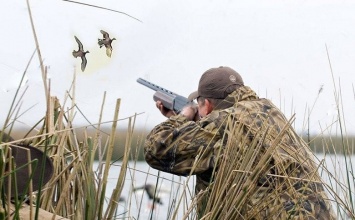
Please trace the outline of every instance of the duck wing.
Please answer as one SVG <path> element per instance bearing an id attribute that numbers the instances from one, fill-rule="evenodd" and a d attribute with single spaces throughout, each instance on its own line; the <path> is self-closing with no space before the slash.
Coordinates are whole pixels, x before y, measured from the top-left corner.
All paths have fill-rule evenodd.
<path id="1" fill-rule="evenodd" d="M 99 31 L 103 34 L 104 39 L 109 39 L 109 35 L 106 31 L 102 30 Z"/>
<path id="2" fill-rule="evenodd" d="M 79 52 L 74 50 L 73 49 L 72 56 L 73 54 L 74 58 L 77 58 L 79 56 Z"/>
<path id="3" fill-rule="evenodd" d="M 99 44 L 100 48 L 104 45 L 106 45 L 104 43 L 104 39 L 99 39 L 98 42 L 98 46 Z"/>
<path id="4" fill-rule="evenodd" d="M 111 57 L 112 53 L 112 47 L 110 47 L 106 46 L 106 55 L 109 57 Z"/>
<path id="5" fill-rule="evenodd" d="M 87 60 L 85 56 L 86 55 L 82 56 L 81 57 L 82 60 L 81 67 L 82 72 L 84 72 L 85 69 L 87 64 Z"/>
<path id="6" fill-rule="evenodd" d="M 75 36 L 74 37 L 75 39 L 78 44 L 79 50 L 79 51 L 83 51 L 83 45 L 79 39 Z"/>

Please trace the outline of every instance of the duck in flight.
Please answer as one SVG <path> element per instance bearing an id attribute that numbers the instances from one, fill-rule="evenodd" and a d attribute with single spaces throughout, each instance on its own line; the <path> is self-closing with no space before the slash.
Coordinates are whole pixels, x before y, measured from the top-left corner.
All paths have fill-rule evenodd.
<path id="1" fill-rule="evenodd" d="M 106 50 L 106 55 L 109 57 L 111 57 L 113 48 L 112 47 L 112 41 L 117 39 L 113 38 L 110 38 L 108 33 L 106 31 L 102 30 L 99 31 L 103 34 L 103 39 L 98 39 L 98 43 L 100 47 L 100 48 L 104 46 L 105 46 Z"/>
<path id="2" fill-rule="evenodd" d="M 169 192 L 169 191 L 161 189 L 157 189 L 154 184 L 146 184 L 140 187 L 137 187 L 133 189 L 134 192 L 138 190 L 145 190 L 148 196 L 149 200 L 151 200 L 154 202 L 152 203 L 157 203 L 161 205 L 163 204 L 160 197 L 159 198 L 159 194 L 167 192 Z"/>
<path id="3" fill-rule="evenodd" d="M 88 53 L 90 52 L 88 51 L 84 51 L 83 46 L 83 45 L 80 41 L 75 35 L 74 37 L 78 45 L 78 49 L 77 51 L 73 50 L 72 54 L 74 57 L 75 58 L 80 57 L 82 61 L 81 64 L 81 70 L 84 72 L 85 69 L 87 64 L 87 60 L 85 56 L 87 52 Z"/>

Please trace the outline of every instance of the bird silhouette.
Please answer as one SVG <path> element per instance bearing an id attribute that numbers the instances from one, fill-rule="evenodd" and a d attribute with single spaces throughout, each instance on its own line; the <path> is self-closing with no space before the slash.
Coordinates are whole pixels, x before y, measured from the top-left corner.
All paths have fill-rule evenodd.
<path id="1" fill-rule="evenodd" d="M 113 50 L 112 45 L 112 41 L 117 39 L 113 38 L 110 38 L 108 33 L 106 31 L 100 30 L 100 31 L 103 35 L 103 39 L 98 39 L 98 44 L 100 47 L 105 46 L 106 50 L 106 55 L 109 57 L 111 57 L 112 51 Z"/>
<path id="2" fill-rule="evenodd" d="M 88 51 L 84 51 L 83 46 L 83 45 L 80 41 L 75 35 L 74 37 L 75 39 L 78 44 L 78 49 L 77 51 L 73 50 L 72 54 L 75 58 L 80 57 L 82 61 L 81 64 L 81 70 L 84 72 L 85 69 L 87 64 L 87 60 L 85 56 L 87 52 L 88 53 L 90 52 Z"/>
<path id="3" fill-rule="evenodd" d="M 155 185 L 150 184 L 146 184 L 140 187 L 137 187 L 133 189 L 134 192 L 138 190 L 145 190 L 147 194 L 149 199 L 152 200 L 153 200 L 154 203 L 163 204 L 160 197 L 158 197 L 158 193 L 160 193 L 161 191 L 158 192 L 158 191 L 155 186 Z"/>

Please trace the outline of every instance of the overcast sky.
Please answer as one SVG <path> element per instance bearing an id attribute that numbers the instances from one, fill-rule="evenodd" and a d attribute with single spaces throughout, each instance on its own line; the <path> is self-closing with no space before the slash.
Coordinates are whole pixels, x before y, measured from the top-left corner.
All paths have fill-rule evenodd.
<path id="1" fill-rule="evenodd" d="M 300 132 L 307 117 L 307 111 L 313 109 L 310 118 L 310 131 L 315 132 L 323 131 L 335 133 L 339 127 L 336 123 L 327 129 L 337 118 L 337 104 L 341 107 L 347 132 L 355 134 L 355 97 L 354 93 L 355 49 L 355 1 L 325 0 L 305 1 L 287 0 L 209 1 L 203 0 L 195 1 L 160 0 L 130 1 L 85 1 L 87 3 L 127 13 L 141 21 L 119 13 L 58 0 L 31 0 L 30 4 L 40 48 L 45 65 L 49 66 L 49 76 L 51 80 L 51 94 L 64 102 L 65 93 L 70 87 L 76 69 L 76 103 L 91 122 L 97 123 L 104 92 L 107 91 L 104 120 L 112 120 L 117 97 L 121 99 L 120 118 L 143 112 L 138 118 L 137 125 L 150 128 L 165 119 L 156 108 L 152 98 L 154 92 L 135 82 L 140 77 L 187 97 L 190 92 L 196 90 L 200 76 L 206 69 L 223 65 L 232 67 L 242 75 L 244 82 L 258 93 L 260 97 L 270 98 L 289 117 L 296 112 L 296 129 Z M 26 0 L 2 1 L 0 9 L 0 27 L 3 32 L 1 36 L 0 65 L 0 98 L 2 102 L 0 113 L 0 122 L 4 121 L 20 79 L 28 61 L 35 48 L 35 43 L 26 2 Z M 26 75 L 26 85 L 22 87 L 22 91 L 28 86 L 22 102 L 21 112 L 25 112 L 15 126 L 32 127 L 45 113 L 45 97 L 37 53 Z M 107 57 L 103 48 L 98 48 L 97 39 L 102 37 L 100 29 L 107 31 L 118 40 L 113 42 L 113 51 L 111 59 Z M 71 53 L 78 48 L 73 35 L 80 39 L 85 49 L 91 51 L 87 55 L 88 63 L 85 72 L 80 71 L 80 59 L 75 59 Z M 78 112 L 74 121 L 77 126 L 88 124 Z M 333 71 L 332 75 L 327 55 L 327 46 Z M 336 98 L 341 92 L 341 102 L 337 103 Z"/>

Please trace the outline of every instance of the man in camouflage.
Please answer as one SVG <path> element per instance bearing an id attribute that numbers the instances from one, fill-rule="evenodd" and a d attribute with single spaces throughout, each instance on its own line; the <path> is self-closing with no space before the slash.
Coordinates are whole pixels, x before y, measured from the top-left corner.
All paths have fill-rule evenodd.
<path id="1" fill-rule="evenodd" d="M 256 177 L 244 179 L 250 190 L 244 200 L 242 207 L 234 218 L 241 219 L 335 219 L 332 209 L 311 153 L 304 141 L 296 134 L 283 114 L 269 100 L 259 98 L 253 90 L 246 86 L 238 73 L 229 67 L 220 67 L 207 70 L 200 78 L 198 90 L 189 96 L 190 100 L 197 100 L 197 105 L 186 106 L 178 115 L 164 107 L 160 101 L 156 102 L 157 107 L 168 119 L 155 127 L 148 135 L 144 146 L 145 159 L 150 166 L 156 169 L 170 173 L 183 176 L 196 175 L 196 194 L 207 191 L 212 192 L 208 187 L 219 178 L 229 179 L 225 176 L 218 178 L 219 169 L 223 160 L 231 159 L 233 151 L 236 156 L 231 163 L 243 161 L 243 152 L 251 149 L 257 152 L 251 164 L 251 174 L 255 169 L 258 171 Z M 207 199 L 205 194 L 198 207 L 199 217 L 203 217 Z M 226 189 L 225 194 L 231 193 L 233 183 L 231 182 L 230 189 Z M 227 151 L 227 146 L 231 146 L 232 151 Z M 225 218 L 220 215 L 217 219 Z M 236 132 L 238 126 L 240 132 Z"/>

